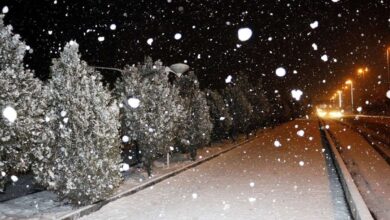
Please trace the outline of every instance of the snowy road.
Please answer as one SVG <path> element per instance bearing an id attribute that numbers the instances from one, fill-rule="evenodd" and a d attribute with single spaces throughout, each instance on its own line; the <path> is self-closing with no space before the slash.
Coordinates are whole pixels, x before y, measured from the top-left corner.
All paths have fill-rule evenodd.
<path id="1" fill-rule="evenodd" d="M 260 134 L 256 140 L 235 149 L 212 160 L 130 196 L 122 198 L 110 203 L 91 215 L 86 216 L 82 219 L 224 219 L 336 219 L 334 207 L 326 163 L 324 158 L 317 121 L 299 120 L 285 124 L 274 129 Z M 273 144 L 276 139 L 283 146 L 277 147 Z M 296 132 L 302 129 L 305 133 L 301 136 L 303 132 Z"/>

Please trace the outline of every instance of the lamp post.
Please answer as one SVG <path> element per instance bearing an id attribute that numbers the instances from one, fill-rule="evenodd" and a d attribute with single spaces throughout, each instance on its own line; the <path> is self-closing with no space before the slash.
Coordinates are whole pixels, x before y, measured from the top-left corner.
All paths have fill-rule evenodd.
<path id="1" fill-rule="evenodd" d="M 339 98 L 339 107 L 341 110 L 342 106 L 342 91 L 340 90 L 337 91 Z"/>
<path id="2" fill-rule="evenodd" d="M 387 60 L 387 68 L 388 80 L 389 88 L 390 86 L 390 71 L 389 58 L 389 54 L 390 48 L 389 46 L 386 50 Z"/>
<path id="3" fill-rule="evenodd" d="M 344 83 L 349 84 L 350 84 L 351 92 L 351 110 L 353 114 L 354 111 L 354 105 L 353 100 L 354 102 L 353 91 L 353 84 L 352 80 L 348 80 Z"/>

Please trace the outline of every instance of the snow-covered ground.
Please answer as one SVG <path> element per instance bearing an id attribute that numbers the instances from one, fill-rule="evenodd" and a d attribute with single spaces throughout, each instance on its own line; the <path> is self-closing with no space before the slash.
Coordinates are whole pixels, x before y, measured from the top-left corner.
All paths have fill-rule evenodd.
<path id="1" fill-rule="evenodd" d="M 262 133 L 256 140 L 237 148 L 214 159 L 130 196 L 119 199 L 106 205 L 96 212 L 84 217 L 84 219 L 223 219 L 345 219 L 343 215 L 335 216 L 337 204 L 333 197 L 326 163 L 316 120 L 297 120 L 280 126 Z"/>
<path id="2" fill-rule="evenodd" d="M 375 215 L 376 219 L 390 219 L 390 167 L 386 162 L 369 144 L 361 135 L 355 132 L 347 126 L 333 121 L 326 121 L 330 130 L 337 140 L 341 148 L 340 152 L 350 172 L 370 211 Z"/>
<path id="3" fill-rule="evenodd" d="M 19 219 L 58 219 L 77 210 L 77 208 L 63 203 L 58 198 L 53 192 L 43 191 L 0 203 L 0 219 L 14 220 Z M 128 171 L 124 173 L 125 180 L 112 196 L 117 196 L 148 182 L 153 181 L 161 176 L 181 168 L 192 163 L 192 161 L 188 160 L 184 154 L 176 154 L 171 159 L 170 167 L 165 166 L 163 157 L 160 160 L 155 162 L 155 166 L 152 173 L 152 177 L 148 179 L 146 172 L 141 169 L 131 167 Z M 238 143 L 244 142 L 244 136 L 240 136 L 235 144 L 227 140 L 220 143 L 215 143 L 211 146 L 205 147 L 198 150 L 198 160 L 209 157 L 227 149 Z"/>

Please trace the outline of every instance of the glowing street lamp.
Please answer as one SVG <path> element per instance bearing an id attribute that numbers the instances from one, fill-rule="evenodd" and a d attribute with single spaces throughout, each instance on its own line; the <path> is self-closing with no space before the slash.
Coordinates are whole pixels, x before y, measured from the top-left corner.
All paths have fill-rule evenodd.
<path id="1" fill-rule="evenodd" d="M 348 86 L 349 84 L 351 88 L 351 109 L 353 114 L 354 107 L 352 106 L 354 106 L 353 101 L 354 97 L 353 99 L 353 84 L 352 80 L 348 80 L 345 82 Z"/>
<path id="2" fill-rule="evenodd" d="M 357 71 L 358 75 L 360 76 L 360 75 L 364 78 L 365 73 L 369 72 L 368 71 L 368 67 L 364 67 L 366 68 L 359 68 Z"/>
<path id="3" fill-rule="evenodd" d="M 389 58 L 389 54 L 390 48 L 389 46 L 386 50 L 387 60 L 387 66 L 388 80 L 389 88 L 390 86 L 390 71 Z"/>
<path id="4" fill-rule="evenodd" d="M 342 92 L 343 91 L 339 90 L 336 92 L 338 93 L 339 101 L 339 107 L 341 110 L 342 106 Z"/>

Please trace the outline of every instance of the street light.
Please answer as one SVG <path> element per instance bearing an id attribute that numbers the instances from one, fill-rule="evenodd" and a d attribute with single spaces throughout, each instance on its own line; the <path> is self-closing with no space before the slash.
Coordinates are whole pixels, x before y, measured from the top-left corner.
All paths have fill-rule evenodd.
<path id="1" fill-rule="evenodd" d="M 357 71 L 358 75 L 360 76 L 360 75 L 364 78 L 365 73 L 369 72 L 368 71 L 368 67 L 364 67 L 366 68 L 359 68 Z"/>
<path id="2" fill-rule="evenodd" d="M 387 58 L 387 67 L 388 79 L 388 83 L 390 87 L 390 71 L 389 58 L 389 54 L 390 48 L 389 46 L 386 50 Z"/>
<path id="3" fill-rule="evenodd" d="M 353 105 L 354 107 L 353 101 L 354 97 L 353 99 L 353 84 L 352 80 L 348 80 L 344 83 L 349 84 L 350 84 L 351 88 L 351 109 L 353 114 L 354 109 Z"/>
<path id="4" fill-rule="evenodd" d="M 339 98 L 339 107 L 341 110 L 342 106 L 342 91 L 340 90 L 337 91 Z"/>

